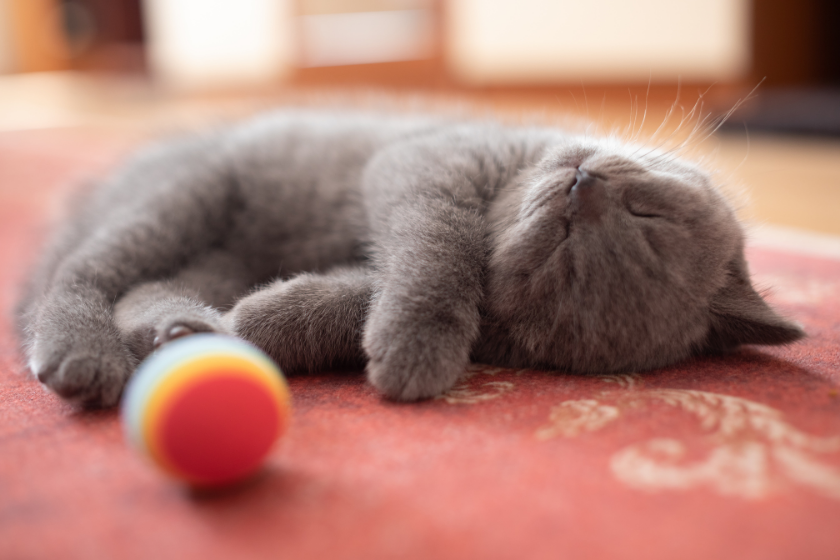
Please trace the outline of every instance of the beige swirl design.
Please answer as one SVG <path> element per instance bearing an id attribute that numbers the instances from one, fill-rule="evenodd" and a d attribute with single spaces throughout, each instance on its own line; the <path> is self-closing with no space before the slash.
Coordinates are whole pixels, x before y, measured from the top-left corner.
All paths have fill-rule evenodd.
<path id="1" fill-rule="evenodd" d="M 821 437 L 808 434 L 789 424 L 779 410 L 744 398 L 702 391 L 675 389 L 638 389 L 639 377 L 629 376 L 604 376 L 603 381 L 615 384 L 624 390 L 600 392 L 597 399 L 568 400 L 552 408 L 548 423 L 535 432 L 536 438 L 543 440 L 555 437 L 573 437 L 585 432 L 594 432 L 621 418 L 623 410 L 639 409 L 654 400 L 682 410 L 695 417 L 713 449 L 700 461 L 686 461 L 687 447 L 684 441 L 668 438 L 655 438 L 619 449 L 610 459 L 610 469 L 617 480 L 632 488 L 645 491 L 684 490 L 700 487 L 710 488 L 720 494 L 750 499 L 762 498 L 793 484 L 803 486 L 823 496 L 840 500 L 840 469 L 821 461 L 818 456 L 840 451 L 840 436 Z"/>
<path id="2" fill-rule="evenodd" d="M 497 373 L 511 371 L 504 368 L 490 366 L 479 364 L 471 364 L 462 378 L 461 382 L 444 394 L 436 397 L 437 400 L 443 400 L 450 404 L 476 404 L 496 399 L 513 390 L 515 386 L 514 382 L 504 381 L 495 381 L 485 382 L 476 386 L 469 381 L 477 375 L 495 376 Z M 516 370 L 515 374 L 521 374 L 524 370 Z"/>

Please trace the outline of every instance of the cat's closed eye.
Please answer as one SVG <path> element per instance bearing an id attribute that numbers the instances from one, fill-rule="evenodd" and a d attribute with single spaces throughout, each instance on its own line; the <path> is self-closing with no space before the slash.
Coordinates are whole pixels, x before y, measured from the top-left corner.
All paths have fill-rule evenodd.
<path id="1" fill-rule="evenodd" d="M 631 207 L 627 207 L 630 214 L 636 217 L 643 218 L 663 218 L 664 215 L 653 212 L 646 210 L 638 210 Z"/>
<path id="2" fill-rule="evenodd" d="M 668 219 L 669 215 L 668 210 L 664 205 L 658 202 L 655 198 L 648 194 L 641 194 L 637 192 L 627 191 L 623 197 L 624 206 L 631 215 L 639 218 L 658 219 Z"/>

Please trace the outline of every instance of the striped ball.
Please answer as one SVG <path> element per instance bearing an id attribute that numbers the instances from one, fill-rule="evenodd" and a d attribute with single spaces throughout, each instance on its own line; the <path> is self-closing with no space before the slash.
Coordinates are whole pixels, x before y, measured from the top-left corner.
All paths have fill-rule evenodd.
<path id="1" fill-rule="evenodd" d="M 123 424 L 130 443 L 165 471 L 176 478 L 197 486 L 219 486 L 241 480 L 259 469 L 275 441 L 284 433 L 290 420 L 291 408 L 289 391 L 278 367 L 260 350 L 241 340 L 217 334 L 197 334 L 171 341 L 143 362 L 127 386 L 122 405 Z"/>

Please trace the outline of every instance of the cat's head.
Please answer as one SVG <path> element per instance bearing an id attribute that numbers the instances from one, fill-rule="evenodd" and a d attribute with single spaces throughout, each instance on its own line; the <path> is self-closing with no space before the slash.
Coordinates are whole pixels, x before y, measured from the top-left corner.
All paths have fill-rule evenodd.
<path id="1" fill-rule="evenodd" d="M 726 350 L 742 344 L 785 344 L 805 336 L 800 328 L 775 314 L 751 285 L 743 252 L 743 234 L 732 210 L 713 185 L 709 175 L 693 165 L 663 154 L 606 142 L 571 139 L 549 151 L 538 164 L 521 176 L 519 183 L 501 195 L 491 209 L 492 249 L 487 285 L 486 312 L 490 320 L 503 327 L 514 346 L 535 362 L 578 372 L 633 371 L 663 366 L 697 353 Z"/>

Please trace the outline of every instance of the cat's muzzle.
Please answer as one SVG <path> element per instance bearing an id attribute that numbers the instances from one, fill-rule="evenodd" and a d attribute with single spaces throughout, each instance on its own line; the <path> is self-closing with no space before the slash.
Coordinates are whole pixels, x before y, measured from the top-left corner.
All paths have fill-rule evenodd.
<path id="1" fill-rule="evenodd" d="M 575 176 L 575 181 L 570 190 L 571 206 L 573 214 L 585 220 L 595 220 L 599 219 L 606 209 L 607 199 L 607 191 L 604 179 L 596 175 L 590 173 L 584 170 L 578 169 Z"/>

